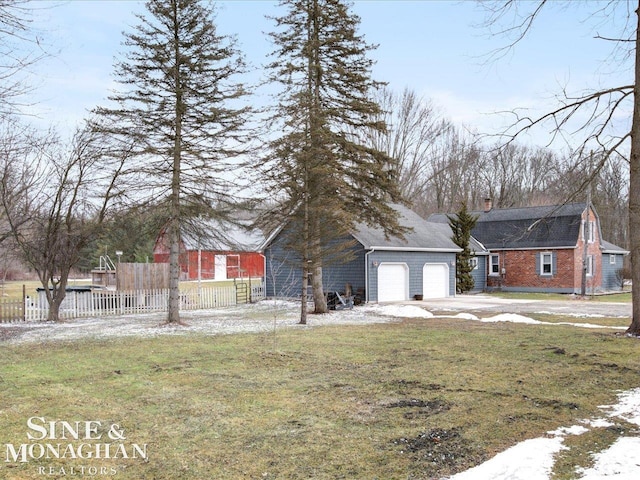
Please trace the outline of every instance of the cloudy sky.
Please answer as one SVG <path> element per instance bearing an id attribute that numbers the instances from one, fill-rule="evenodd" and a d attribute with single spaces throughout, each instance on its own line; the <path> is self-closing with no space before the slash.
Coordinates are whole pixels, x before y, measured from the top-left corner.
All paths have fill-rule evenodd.
<path id="1" fill-rule="evenodd" d="M 609 2 L 574 2 L 567 7 L 558 2 L 546 9 L 527 37 L 512 50 L 490 62 L 486 56 L 510 43 L 510 39 L 494 33 L 485 25 L 486 11 L 473 1 L 415 0 L 356 0 L 352 8 L 361 18 L 361 30 L 368 42 L 380 45 L 372 55 L 376 61 L 373 78 L 389 83 L 390 88 L 399 92 L 406 87 L 433 101 L 446 117 L 473 130 L 489 133 L 500 128 L 505 120 L 493 112 L 523 108 L 536 112 L 553 104 L 553 96 L 564 88 L 574 92 L 606 85 L 630 83 L 631 71 L 611 56 L 613 43 L 595 37 L 616 37 L 628 16 L 626 2 L 618 2 L 616 12 L 599 10 Z M 113 61 L 121 51 L 122 33 L 137 23 L 135 13 L 144 12 L 144 3 L 132 0 L 43 0 L 32 3 L 37 7 L 35 25 L 53 55 L 33 70 L 38 105 L 33 110 L 41 123 L 69 130 L 83 118 L 88 110 L 103 103 L 113 85 Z M 236 35 L 240 47 L 255 69 L 251 80 L 260 78 L 260 69 L 272 47 L 265 33 L 273 29 L 273 22 L 265 16 L 282 14 L 277 2 L 266 0 L 224 0 L 218 2 L 217 26 L 222 33 Z M 508 21 L 501 26 L 514 25 Z"/>

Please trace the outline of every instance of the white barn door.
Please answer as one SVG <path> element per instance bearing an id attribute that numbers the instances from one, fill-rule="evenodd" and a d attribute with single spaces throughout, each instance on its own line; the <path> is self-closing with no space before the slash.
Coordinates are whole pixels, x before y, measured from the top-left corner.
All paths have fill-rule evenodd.
<path id="1" fill-rule="evenodd" d="M 215 264 L 214 269 L 215 267 L 214 278 L 217 280 L 227 280 L 227 259 L 226 255 L 215 255 Z"/>

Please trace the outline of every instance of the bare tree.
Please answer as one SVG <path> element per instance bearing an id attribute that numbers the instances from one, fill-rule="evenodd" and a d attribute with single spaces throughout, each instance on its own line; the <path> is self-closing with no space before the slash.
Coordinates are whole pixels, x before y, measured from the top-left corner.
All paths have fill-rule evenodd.
<path id="1" fill-rule="evenodd" d="M 31 89 L 26 80 L 27 69 L 46 55 L 41 45 L 41 41 L 30 28 L 32 6 L 28 0 L 0 0 L 0 117 L 15 113 L 24 101 L 24 97 Z"/>
<path id="2" fill-rule="evenodd" d="M 418 96 L 416 92 L 407 88 L 400 94 L 396 94 L 386 86 L 375 93 L 375 98 L 382 110 L 381 119 L 387 126 L 387 130 L 370 129 L 368 142 L 375 148 L 386 153 L 397 162 L 398 182 L 404 198 L 411 202 L 425 195 L 431 168 L 430 163 L 438 143 L 452 128 L 451 124 L 439 114 L 432 102 Z"/>
<path id="3" fill-rule="evenodd" d="M 65 297 L 68 278 L 71 269 L 79 262 L 82 249 L 96 236 L 97 231 L 107 214 L 107 208 L 118 192 L 116 182 L 122 168 L 122 160 L 118 163 L 107 162 L 104 153 L 104 139 L 86 129 L 77 131 L 70 145 L 64 145 L 54 134 L 38 135 L 29 129 L 13 122 L 2 123 L 2 150 L 0 154 L 0 200 L 3 214 L 7 224 L 9 239 L 23 262 L 33 268 L 43 286 L 49 307 L 48 321 L 58 321 L 60 306 Z"/>
<path id="4" fill-rule="evenodd" d="M 625 15 L 628 19 L 615 37 L 596 35 L 601 39 L 612 43 L 617 52 L 623 52 L 622 59 L 633 64 L 632 76 L 627 83 L 575 94 L 563 89 L 557 97 L 557 107 L 537 117 L 522 115 L 516 110 L 511 113 L 516 117 L 510 128 L 503 132 L 507 144 L 513 142 L 523 133 L 542 126 L 551 126 L 551 142 L 560 139 L 581 137 L 580 147 L 574 149 L 577 158 L 584 156 L 584 152 L 595 152 L 598 161 L 590 177 L 574 187 L 565 198 L 573 199 L 585 189 L 615 153 L 629 159 L 629 239 L 632 267 L 632 281 L 633 317 L 627 333 L 640 336 L 640 91 L 640 5 L 636 2 L 632 13 L 630 7 L 633 2 L 609 2 L 604 5 L 594 2 L 593 11 L 604 17 L 618 15 Z M 525 37 L 543 10 L 551 5 L 556 6 L 560 3 L 541 0 L 537 2 L 522 2 L 508 1 L 481 3 L 488 8 L 487 26 L 497 27 L 507 18 L 508 28 L 499 29 L 499 33 L 510 35 L 511 41 L 501 50 L 494 53 L 499 55 L 513 48 Z M 628 117 L 627 112 L 633 110 L 630 124 L 620 119 Z"/>

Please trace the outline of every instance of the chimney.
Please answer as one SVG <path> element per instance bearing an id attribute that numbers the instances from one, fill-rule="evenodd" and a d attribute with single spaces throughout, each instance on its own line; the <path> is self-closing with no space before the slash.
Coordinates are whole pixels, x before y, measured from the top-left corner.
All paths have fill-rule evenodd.
<path id="1" fill-rule="evenodd" d="M 485 198 L 484 203 L 484 211 L 485 213 L 491 211 L 492 209 L 492 199 L 490 198 Z"/>

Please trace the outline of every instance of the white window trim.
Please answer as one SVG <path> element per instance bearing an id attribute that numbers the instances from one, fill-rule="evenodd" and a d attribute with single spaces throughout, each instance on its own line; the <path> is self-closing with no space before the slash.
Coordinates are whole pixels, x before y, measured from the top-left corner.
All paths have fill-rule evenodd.
<path id="1" fill-rule="evenodd" d="M 471 265 L 473 266 L 473 270 L 477 270 L 479 265 L 478 262 L 478 258 L 476 257 L 471 257 L 470 260 Z"/>
<path id="2" fill-rule="evenodd" d="M 616 255 L 614 254 L 610 254 L 609 257 L 609 262 L 611 265 L 615 265 L 616 263 Z"/>
<path id="3" fill-rule="evenodd" d="M 543 276 L 553 276 L 553 254 L 550 252 L 545 252 L 540 254 L 540 275 Z M 545 264 L 549 264 L 549 272 L 545 272 L 544 269 Z M 545 263 L 545 257 L 548 257 L 549 261 Z"/>
<path id="4" fill-rule="evenodd" d="M 588 277 L 592 277 L 593 275 L 593 266 L 594 268 L 593 261 L 594 259 L 593 255 L 587 255 L 586 260 L 586 276 Z"/>
<path id="5" fill-rule="evenodd" d="M 489 259 L 489 276 L 499 276 L 500 274 L 500 258 L 499 254 L 490 254 Z M 494 257 L 498 259 L 497 263 L 498 271 L 496 272 L 493 271 L 493 259 Z"/>

